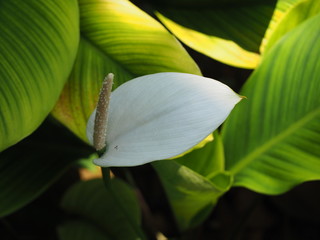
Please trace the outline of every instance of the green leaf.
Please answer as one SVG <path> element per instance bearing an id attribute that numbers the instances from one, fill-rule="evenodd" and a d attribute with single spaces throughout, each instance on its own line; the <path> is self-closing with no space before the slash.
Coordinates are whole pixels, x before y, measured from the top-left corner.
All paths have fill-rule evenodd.
<path id="1" fill-rule="evenodd" d="M 105 1 L 95 0 L 79 0 L 80 14 L 81 40 L 78 56 L 73 71 L 60 99 L 53 112 L 54 116 L 82 139 L 86 141 L 85 131 L 87 121 L 95 106 L 97 101 L 97 97 L 104 77 L 110 72 L 115 73 L 115 83 L 114 88 L 127 81 L 137 76 L 160 72 L 186 72 L 196 74 L 201 74 L 198 67 L 181 45 L 162 25 L 128 1 L 124 0 L 113 1 L 109 0 Z"/>
<path id="2" fill-rule="evenodd" d="M 221 62 L 237 67 L 246 68 L 254 68 L 260 63 L 260 52 L 263 52 L 266 45 L 271 37 L 270 46 L 276 42 L 284 33 L 290 30 L 304 19 L 318 11 L 316 1 L 308 0 L 308 3 L 303 0 L 255 1 L 211 1 L 204 0 L 199 3 L 193 0 L 186 2 L 162 3 L 158 3 L 155 8 L 159 11 L 156 14 L 163 24 L 172 32 L 184 43 L 195 50 Z M 303 4 L 303 11 L 299 10 Z M 293 8 L 295 13 L 291 13 Z"/>
<path id="3" fill-rule="evenodd" d="M 170 6 L 189 7 L 195 7 L 195 4 L 197 4 L 202 7 L 205 6 L 211 6 L 215 5 L 228 3 L 231 4 L 235 4 L 240 2 L 242 1 L 236 0 L 173 0 L 175 1 L 169 0 L 149 0 L 151 3 L 159 5 Z M 266 2 L 270 0 L 245 0 L 245 2 L 249 4 L 251 3 L 262 2 Z"/>
<path id="4" fill-rule="evenodd" d="M 28 1 L 20 0 L 13 0 L 11 1 L 1 1 L 0 6 L 0 30 L 1 34 L 0 39 L 0 77 L 1 81 L 0 88 L 0 131 L 1 135 L 0 144 L 0 151 L 16 143 L 34 131 L 41 123 L 52 109 L 59 96 L 64 84 L 68 77 L 72 68 L 78 46 L 79 37 L 78 16 L 78 8 L 76 0 L 67 1 L 61 0 L 54 1 L 40 0 L 32 0 Z"/>
<path id="5" fill-rule="evenodd" d="M 283 17 L 274 28 L 273 31 L 269 30 L 272 33 L 265 37 L 266 46 L 262 46 L 263 49 L 260 49 L 264 52 L 268 51 L 280 38 L 288 32 L 296 27 L 304 21 L 320 12 L 320 1 L 310 0 L 301 0 L 295 2 L 284 15 Z"/>
<path id="6" fill-rule="evenodd" d="M 98 236 L 98 239 L 109 239 L 116 240 L 129 239 L 146 239 L 141 229 L 141 215 L 139 205 L 134 192 L 129 186 L 119 179 L 111 179 L 106 186 L 101 179 L 96 179 L 85 182 L 79 182 L 69 189 L 62 201 L 62 208 L 66 211 L 78 217 L 77 222 L 67 222 L 62 225 L 59 230 L 60 238 L 63 240 L 74 239 L 87 239 L 88 234 L 92 232 L 94 236 Z M 74 236 L 80 236 L 82 234 L 83 238 L 74 238 Z M 85 232 L 85 230 L 90 232 Z"/>
<path id="7" fill-rule="evenodd" d="M 93 110 L 96 106 L 99 91 L 102 85 L 102 81 L 107 73 L 112 72 L 116 74 L 114 88 L 118 86 L 122 83 L 133 78 L 133 75 L 125 70 L 119 65 L 114 62 L 114 61 L 85 39 L 81 37 L 80 41 L 78 53 L 73 70 L 55 107 L 52 113 L 54 117 L 66 126 L 82 140 L 87 141 L 86 132 L 86 127 L 87 121 Z"/>
<path id="8" fill-rule="evenodd" d="M 187 167 L 179 164 L 173 160 L 170 161 L 160 161 L 152 163 L 152 165 L 156 170 L 165 190 L 180 230 L 182 231 L 199 225 L 210 213 L 220 196 L 230 188 L 232 181 L 232 177 L 227 173 L 222 171 L 214 173 L 217 174 L 212 178 L 213 182 Z"/>
<path id="9" fill-rule="evenodd" d="M 65 171 L 69 167 L 79 159 L 88 156 L 93 151 L 73 136 L 66 135 L 65 130 L 47 122 L 30 136 L 14 146 L 0 153 L 0 217 L 8 215 L 29 203 L 36 198 L 57 180 Z"/>
<path id="10" fill-rule="evenodd" d="M 241 39 L 242 38 L 238 36 L 233 37 L 227 36 L 229 32 L 222 30 L 228 27 L 229 24 L 235 28 L 229 31 L 237 35 L 236 29 L 240 28 L 235 24 L 221 17 L 225 14 L 222 9 L 220 15 L 216 13 L 217 11 L 208 12 L 188 10 L 179 10 L 165 11 L 165 15 L 156 12 L 157 16 L 169 30 L 175 34 L 182 42 L 191 48 L 207 56 L 226 64 L 237 67 L 248 68 L 255 68 L 260 61 L 260 57 L 258 53 L 254 52 L 258 46 L 253 47 L 252 50 L 248 50 L 236 43 L 237 37 Z M 245 34 L 249 39 L 257 33 L 254 29 L 251 34 Z M 218 24 L 218 19 L 222 19 L 223 24 Z M 221 29 L 216 29 L 211 26 L 221 26 Z M 217 17 L 217 19 L 210 19 L 209 16 Z M 246 14 L 249 18 L 251 16 Z M 220 35 L 224 37 L 217 37 Z M 230 13 L 232 16 L 234 13 Z M 230 16 L 226 16 L 228 19 Z M 237 19 L 236 22 L 240 22 Z"/>
<path id="11" fill-rule="evenodd" d="M 159 8 L 157 15 L 163 24 L 172 32 L 184 43 L 190 47 L 214 59 L 233 66 L 245 68 L 255 68 L 260 60 L 259 49 L 260 45 L 273 14 L 275 1 L 256 1 L 250 4 L 239 1 L 239 3 L 233 5 L 227 2 L 221 3 L 212 2 L 211 4 L 199 6 L 195 3 L 193 7 L 184 6 L 183 8 L 171 7 Z"/>
<path id="12" fill-rule="evenodd" d="M 224 166 L 225 159 L 224 158 L 224 152 L 223 145 L 221 137 L 216 130 L 213 134 L 213 141 L 206 143 L 206 145 L 201 148 L 193 150 L 193 151 L 175 160 L 180 164 L 183 165 L 191 169 L 201 175 L 207 178 L 216 173 L 225 169 Z"/>
<path id="13" fill-rule="evenodd" d="M 222 141 L 220 136 L 217 131 L 213 133 L 214 140 L 208 143 L 204 147 L 195 150 L 175 160 L 156 162 L 152 164 L 157 172 L 165 190 L 177 222 L 179 227 L 182 231 L 200 224 L 210 213 L 220 196 L 230 188 L 233 180 L 231 175 L 225 171 L 224 162 L 224 154 Z"/>
<path id="14" fill-rule="evenodd" d="M 320 14 L 308 20 L 284 36 L 265 56 L 261 65 L 253 74 L 245 85 L 241 93 L 249 99 L 240 103 L 230 116 L 223 130 L 223 137 L 225 146 L 226 164 L 226 169 L 235 175 L 235 186 L 245 186 L 255 191 L 270 194 L 279 194 L 304 181 L 320 179 L 320 100 L 319 96 L 320 88 L 320 63 L 319 59 L 320 53 Z"/>

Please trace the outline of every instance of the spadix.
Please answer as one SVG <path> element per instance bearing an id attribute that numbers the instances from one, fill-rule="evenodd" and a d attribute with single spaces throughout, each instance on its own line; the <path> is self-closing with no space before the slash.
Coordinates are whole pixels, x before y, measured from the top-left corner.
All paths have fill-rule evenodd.
<path id="1" fill-rule="evenodd" d="M 195 75 L 182 73 L 157 73 L 136 78 L 125 83 L 112 92 L 109 106 L 106 139 L 106 151 L 99 159 L 93 160 L 95 164 L 103 167 L 116 166 L 133 166 L 140 165 L 157 160 L 171 158 L 182 153 L 196 145 L 222 124 L 235 105 L 242 99 L 227 86 L 215 80 Z M 91 144 L 93 144 L 93 138 L 96 109 L 92 114 L 87 125 L 87 136 Z"/>

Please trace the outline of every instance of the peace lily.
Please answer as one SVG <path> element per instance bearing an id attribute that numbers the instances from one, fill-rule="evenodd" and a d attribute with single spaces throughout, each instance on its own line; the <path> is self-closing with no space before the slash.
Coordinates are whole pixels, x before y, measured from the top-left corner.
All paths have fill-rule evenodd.
<path id="1" fill-rule="evenodd" d="M 123 84 L 111 93 L 110 104 L 108 95 L 111 91 L 113 75 L 109 74 L 101 91 L 98 106 L 91 115 L 87 125 L 87 135 L 89 142 L 95 146 L 97 150 L 105 152 L 98 158 L 94 160 L 95 164 L 102 167 L 119 166 L 135 166 L 158 160 L 171 158 L 182 153 L 196 145 L 222 124 L 236 104 L 242 99 L 227 86 L 218 81 L 200 76 L 183 73 L 157 73 L 136 78 Z"/>

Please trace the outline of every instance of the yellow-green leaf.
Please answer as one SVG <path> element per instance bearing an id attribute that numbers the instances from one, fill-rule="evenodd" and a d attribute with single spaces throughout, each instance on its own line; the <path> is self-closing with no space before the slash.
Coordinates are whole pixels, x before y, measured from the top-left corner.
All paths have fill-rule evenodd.
<path id="1" fill-rule="evenodd" d="M 319 2 L 312 0 L 290 0 L 268 1 L 202 1 L 199 3 L 193 0 L 186 2 L 165 3 L 167 4 L 156 3 L 155 8 L 158 12 L 156 14 L 163 24 L 184 43 L 197 51 L 221 62 L 227 64 L 237 67 L 253 69 L 260 63 L 260 53 L 263 52 L 267 44 L 270 46 L 274 43 L 287 32 L 299 24 L 305 19 L 317 13 Z"/>
<path id="2" fill-rule="evenodd" d="M 320 88 L 320 63 L 319 59 L 320 53 L 320 15 L 318 14 L 288 33 L 269 50 L 264 57 L 261 65 L 256 70 L 244 86 L 242 93 L 248 97 L 247 101 L 241 103 L 229 117 L 229 121 L 225 123 L 223 131 L 226 161 L 226 168 L 235 175 L 235 186 L 245 186 L 255 191 L 270 194 L 279 194 L 304 181 L 320 179 L 320 100 L 319 96 Z"/>
<path id="3" fill-rule="evenodd" d="M 269 30 L 268 34 L 265 36 L 264 41 L 265 44 L 261 46 L 261 52 L 265 53 L 267 51 L 283 36 L 288 32 L 296 27 L 304 21 L 320 12 L 320 1 L 314 0 L 301 0 L 295 2 L 283 15 L 281 21 L 278 21 L 276 25 L 268 28 Z"/>
<path id="4" fill-rule="evenodd" d="M 260 60 L 260 55 L 257 53 L 246 49 L 238 44 L 234 41 L 218 37 L 213 34 L 202 31 L 192 27 L 188 28 L 173 21 L 158 12 L 157 15 L 164 24 L 169 29 L 184 43 L 195 50 L 208 56 L 212 58 L 227 64 L 238 67 L 247 68 L 255 68 Z M 188 12 L 182 13 L 181 11 L 177 14 L 181 17 L 183 13 L 185 19 L 190 21 L 193 17 L 199 19 L 199 17 L 203 14 L 202 12 L 196 13 L 192 12 Z M 202 22 L 203 26 L 212 27 L 208 23 Z M 208 14 L 212 16 L 217 15 L 213 12 Z M 214 20 L 212 20 L 212 24 L 214 24 Z M 190 19 L 189 14 L 191 17 Z"/>
<path id="5" fill-rule="evenodd" d="M 80 14 L 81 38 L 79 53 L 73 71 L 60 99 L 53 112 L 54 116 L 82 139 L 86 141 L 85 133 L 86 123 L 96 104 L 98 93 L 105 75 L 112 71 L 115 75 L 115 83 L 114 88 L 118 86 L 122 83 L 137 76 L 160 72 L 184 72 L 196 74 L 201 74 L 198 67 L 178 41 L 158 22 L 128 1 L 124 0 L 79 0 Z"/>

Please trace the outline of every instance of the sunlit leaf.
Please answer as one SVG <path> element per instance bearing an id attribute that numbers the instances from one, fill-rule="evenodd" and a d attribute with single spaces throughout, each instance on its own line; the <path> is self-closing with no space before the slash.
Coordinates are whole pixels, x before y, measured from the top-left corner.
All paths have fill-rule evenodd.
<path id="1" fill-rule="evenodd" d="M 228 37 L 221 38 L 217 37 L 218 33 L 210 33 L 204 30 L 200 30 L 191 26 L 185 27 L 182 23 L 178 24 L 161 14 L 157 13 L 158 18 L 163 22 L 168 29 L 169 29 L 184 43 L 195 50 L 221 62 L 237 67 L 248 68 L 255 68 L 260 61 L 260 57 L 258 53 L 253 51 L 257 49 L 256 47 L 251 50 L 247 50 Z M 202 17 L 203 21 L 200 26 L 211 30 L 215 29 L 210 25 L 219 24 L 215 22 L 217 20 L 209 20 L 208 17 L 204 16 L 202 11 L 196 13 L 188 11 L 182 13 L 179 9 L 179 13 L 172 13 L 172 15 L 178 16 L 186 21 L 192 21 L 193 18 L 198 19 Z M 207 14 L 219 18 L 214 12 Z M 227 25 L 229 21 L 222 21 Z M 209 21 L 213 24 L 209 24 L 204 21 Z M 221 28 L 225 28 L 227 26 L 221 26 Z M 252 31 L 252 35 L 256 34 Z M 238 29 L 236 26 L 234 30 Z"/>
<path id="2" fill-rule="evenodd" d="M 41 0 L 32 0 L 28 1 L 20 0 L 11 0 L 9 1 L 1 1 L 0 6 L 0 82 L 0 132 L 1 136 L 0 141 L 0 151 L 16 143 L 34 131 L 41 123 L 52 109 L 71 71 L 77 48 L 79 39 L 78 14 L 77 0 L 66 1 L 62 0 L 53 1 Z"/>
<path id="3" fill-rule="evenodd" d="M 73 71 L 60 99 L 53 112 L 55 117 L 86 142 L 85 131 L 86 124 L 89 117 L 96 105 L 97 98 L 102 81 L 109 72 L 115 73 L 115 88 L 124 82 L 141 75 L 159 72 L 185 72 L 201 75 L 200 71 L 198 67 L 178 41 L 158 22 L 128 1 L 124 0 L 79 0 L 80 16 L 81 38 L 79 53 Z"/>
<path id="4" fill-rule="evenodd" d="M 272 17 L 275 5 L 275 1 L 257 1 L 250 3 L 239 1 L 233 5 L 231 2 L 222 2 L 218 3 L 214 1 L 210 3 L 201 5 L 199 7 L 195 1 L 193 6 L 167 6 L 156 8 L 160 13 L 156 13 L 162 23 L 184 43 L 190 47 L 210 57 L 227 64 L 238 67 L 247 68 L 255 68 L 258 64 L 260 60 L 259 49 L 260 45 Z"/>
<path id="5" fill-rule="evenodd" d="M 267 44 L 269 48 L 287 32 L 292 29 L 306 19 L 319 11 L 319 2 L 312 0 L 305 1 L 301 0 L 257 1 L 203 1 L 199 2 L 191 0 L 187 2 L 183 1 L 162 3 L 155 1 L 155 9 L 161 13 L 156 13 L 162 23 L 184 43 L 190 47 L 214 59 L 233 66 L 244 68 L 254 68 L 260 63 L 260 52 L 264 51 Z"/>
<path id="6" fill-rule="evenodd" d="M 266 34 L 264 41 L 265 45 L 261 45 L 261 51 L 265 52 L 269 50 L 278 40 L 288 32 L 296 27 L 304 21 L 320 12 L 320 1 L 312 0 L 303 0 L 297 1 L 293 1 L 293 5 L 283 14 L 281 21 L 278 21 L 273 28 L 269 26 L 268 31 L 269 29 L 270 33 Z M 286 1 L 280 1 L 279 6 L 282 2 Z"/>
<path id="7" fill-rule="evenodd" d="M 304 181 L 320 179 L 320 101 L 319 97 L 320 87 L 320 63 L 319 59 L 320 53 L 320 14 L 311 18 L 290 32 L 266 54 L 261 65 L 253 74 L 244 87 L 242 93 L 247 96 L 248 100 L 239 105 L 231 115 L 225 125 L 223 133 L 225 146 L 226 168 L 235 174 L 235 186 L 245 186 L 255 191 L 270 194 L 276 194 L 281 193 Z"/>
<path id="8" fill-rule="evenodd" d="M 119 65 L 115 63 L 112 59 L 105 55 L 93 45 L 83 38 L 81 38 L 77 58 L 75 62 L 73 70 L 69 79 L 65 86 L 60 98 L 53 111 L 53 115 L 81 139 L 87 142 L 86 132 L 85 131 L 88 118 L 97 104 L 98 94 L 102 84 L 102 81 L 107 73 L 111 72 L 115 73 L 115 81 L 114 88 L 127 80 L 132 79 L 133 74 L 125 70 Z"/>
<path id="9" fill-rule="evenodd" d="M 265 45 L 268 43 L 269 39 L 272 35 L 275 30 L 281 22 L 294 6 L 299 2 L 305 0 L 278 0 L 275 7 L 273 15 L 269 23 L 269 25 L 266 31 L 263 39 L 260 46 L 260 52 L 263 53 L 264 51 Z"/>

